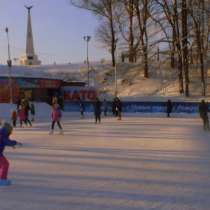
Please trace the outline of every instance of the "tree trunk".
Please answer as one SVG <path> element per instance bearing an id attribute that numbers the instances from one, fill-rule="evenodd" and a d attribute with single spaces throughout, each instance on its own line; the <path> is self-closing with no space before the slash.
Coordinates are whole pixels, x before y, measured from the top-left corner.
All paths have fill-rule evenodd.
<path id="1" fill-rule="evenodd" d="M 204 49 L 205 30 L 205 2 L 204 0 L 200 0 L 201 4 L 201 8 L 202 12 L 201 17 L 201 27 L 200 44 L 200 68 L 202 76 L 201 79 L 202 77 L 202 95 L 205 96 L 206 96 L 206 85 L 205 74 L 204 57 L 205 56 Z"/>
<path id="2" fill-rule="evenodd" d="M 203 44 L 201 34 L 201 30 L 200 32 L 199 28 L 196 29 L 197 44 L 198 48 L 198 52 L 200 64 L 201 81 L 202 85 L 202 96 L 206 96 L 206 86 L 205 77 L 204 64 L 204 60 L 203 47 L 202 49 Z M 196 27 L 199 27 L 198 24 Z"/>
<path id="3" fill-rule="evenodd" d="M 181 41 L 180 37 L 179 22 L 178 11 L 178 7 L 177 0 L 175 0 L 174 3 L 174 14 L 173 23 L 174 23 L 172 27 L 173 27 L 173 32 L 174 30 L 175 34 L 174 36 L 175 40 L 172 40 L 175 42 L 177 50 L 178 56 L 178 72 L 179 86 L 179 90 L 180 94 L 183 94 L 184 92 L 184 88 L 183 71 L 183 63 L 182 56 Z"/>
<path id="4" fill-rule="evenodd" d="M 144 33 L 145 37 L 145 41 L 143 50 L 144 56 L 144 76 L 145 78 L 149 78 L 149 76 L 148 69 L 149 71 L 148 64 L 148 38 L 146 26 L 146 22 L 145 25 L 145 31 Z"/>
<path id="5" fill-rule="evenodd" d="M 109 21 L 110 19 L 110 23 L 111 37 L 112 37 L 111 40 L 111 50 L 112 62 L 112 66 L 114 67 L 116 63 L 115 56 L 116 44 L 115 33 L 113 20 L 112 5 L 112 4 L 111 1 L 109 6 L 110 6 L 109 10 L 110 8 L 110 17 Z"/>
<path id="6" fill-rule="evenodd" d="M 145 78 L 149 78 L 148 69 L 148 54 L 147 47 L 146 44 L 143 48 L 144 58 L 144 76 Z"/>
<path id="7" fill-rule="evenodd" d="M 133 29 L 133 25 L 134 9 L 133 0 L 129 0 L 128 10 L 129 16 L 129 62 L 133 63 L 135 61 L 134 56 L 135 58 L 134 47 L 134 40 Z"/>
<path id="8" fill-rule="evenodd" d="M 175 42 L 176 40 L 176 36 L 175 27 L 173 27 L 173 40 L 172 44 L 171 57 L 171 68 L 175 68 L 175 52 L 176 46 Z"/>
<path id="9" fill-rule="evenodd" d="M 182 49 L 183 63 L 183 67 L 185 78 L 185 94 L 188 98 L 189 94 L 189 77 L 188 60 L 189 62 L 188 53 L 188 35 L 187 18 L 188 17 L 187 10 L 187 4 L 186 0 L 182 0 Z"/>
<path id="10" fill-rule="evenodd" d="M 149 69 L 148 64 L 148 46 L 147 48 L 148 41 L 146 25 L 147 19 L 145 18 L 147 15 L 147 8 L 148 4 L 147 0 L 145 1 L 143 7 L 144 5 L 144 12 L 143 16 L 145 16 L 143 19 L 141 16 L 139 6 L 139 1 L 137 0 L 135 2 L 135 6 L 137 18 L 139 26 L 140 33 L 140 37 L 143 57 L 144 63 L 144 76 L 145 78 L 149 78 L 148 69 Z"/>
<path id="11" fill-rule="evenodd" d="M 184 92 L 184 88 L 183 75 L 182 68 L 183 70 L 182 58 L 181 53 L 178 57 L 178 67 L 179 75 L 178 73 L 179 77 L 179 90 L 180 94 L 183 94 Z"/>

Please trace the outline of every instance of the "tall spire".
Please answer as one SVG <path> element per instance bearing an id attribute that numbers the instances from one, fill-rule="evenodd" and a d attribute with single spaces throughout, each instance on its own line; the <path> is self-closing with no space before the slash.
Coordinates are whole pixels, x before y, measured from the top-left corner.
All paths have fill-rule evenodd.
<path id="1" fill-rule="evenodd" d="M 27 29 L 27 33 L 26 48 L 26 55 L 30 57 L 34 55 L 35 54 L 34 51 L 33 38 L 32 27 L 31 20 L 31 16 L 30 12 L 33 7 L 34 6 L 27 7 L 26 5 L 25 7 L 28 11 L 28 16 Z"/>
<path id="2" fill-rule="evenodd" d="M 21 57 L 20 62 L 21 65 L 40 65 L 41 63 L 41 61 L 39 61 L 37 55 L 36 55 L 34 50 L 33 35 L 32 29 L 31 12 L 31 8 L 32 10 L 33 6 L 25 6 L 28 12 L 27 25 L 26 43 L 26 53 L 25 55 Z"/>

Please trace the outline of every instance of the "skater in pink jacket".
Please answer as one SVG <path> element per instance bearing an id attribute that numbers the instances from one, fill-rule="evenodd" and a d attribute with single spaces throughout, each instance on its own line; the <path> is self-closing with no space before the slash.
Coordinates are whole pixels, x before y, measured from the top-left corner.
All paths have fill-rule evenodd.
<path id="1" fill-rule="evenodd" d="M 58 104 L 56 104 L 52 106 L 51 118 L 52 122 L 51 125 L 51 129 L 50 134 L 53 134 L 54 128 L 55 123 L 57 123 L 58 126 L 60 130 L 60 134 L 61 134 L 63 133 L 62 128 L 60 121 L 62 116 L 60 108 Z"/>
<path id="2" fill-rule="evenodd" d="M 23 122 L 26 124 L 25 120 L 26 122 L 26 116 L 24 107 L 21 106 L 19 110 L 18 111 L 18 116 L 20 123 L 20 127 L 22 127 Z"/>

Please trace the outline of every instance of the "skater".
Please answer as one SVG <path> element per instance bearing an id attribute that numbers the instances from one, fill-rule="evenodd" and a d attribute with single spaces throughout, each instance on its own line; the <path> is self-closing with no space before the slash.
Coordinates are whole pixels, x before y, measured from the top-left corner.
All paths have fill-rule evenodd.
<path id="1" fill-rule="evenodd" d="M 116 107 L 116 96 L 113 100 L 112 105 L 112 110 L 113 116 L 117 116 Z"/>
<path id="2" fill-rule="evenodd" d="M 18 98 L 17 103 L 17 109 L 18 111 L 21 104 L 21 100 L 22 99 Z"/>
<path id="3" fill-rule="evenodd" d="M 108 103 L 107 103 L 106 99 L 104 99 L 103 104 L 104 116 L 107 116 L 108 107 Z"/>
<path id="4" fill-rule="evenodd" d="M 19 120 L 20 124 L 20 128 L 21 127 L 23 126 L 23 122 L 26 124 L 24 125 L 28 125 L 26 123 L 25 108 L 23 106 L 19 106 L 18 115 Z"/>
<path id="5" fill-rule="evenodd" d="M 97 96 L 95 103 L 94 101 L 94 111 L 95 119 L 95 123 L 96 125 L 98 121 L 99 124 L 101 121 L 101 102 Z"/>
<path id="6" fill-rule="evenodd" d="M 12 111 L 11 118 L 11 120 L 14 128 L 15 126 L 16 128 L 17 114 L 17 113 L 15 109 Z"/>
<path id="7" fill-rule="evenodd" d="M 172 113 L 173 106 L 171 100 L 168 100 L 166 106 L 167 117 L 170 117 L 171 111 Z"/>
<path id="8" fill-rule="evenodd" d="M 81 119 L 85 118 L 84 117 L 84 109 L 85 111 L 84 103 L 79 99 L 80 115 Z"/>
<path id="9" fill-rule="evenodd" d="M 58 133 L 63 134 L 63 130 L 60 122 L 62 115 L 60 108 L 58 104 L 54 104 L 56 105 L 52 106 L 51 119 L 52 119 L 51 128 L 50 134 L 53 134 L 54 130 L 55 123 L 57 123 L 58 126 L 60 130 L 60 132 Z"/>
<path id="10" fill-rule="evenodd" d="M 35 119 L 35 107 L 33 103 L 32 102 L 30 106 L 31 118 L 32 123 Z"/>
<path id="11" fill-rule="evenodd" d="M 31 125 L 29 126 L 32 127 L 32 124 L 30 120 L 29 119 L 29 115 L 30 107 L 28 102 L 24 107 L 25 113 L 25 124 L 29 125 L 27 124 Z"/>
<path id="12" fill-rule="evenodd" d="M 5 147 L 8 146 L 14 147 L 17 146 L 22 146 L 22 144 L 16 141 L 12 140 L 11 141 L 9 137 L 11 134 L 13 129 L 11 125 L 8 123 L 4 123 L 3 127 L 0 130 L 0 186 L 6 186 L 11 184 L 11 181 L 7 179 L 9 166 L 9 163 L 5 156 L 3 154 Z"/>
<path id="13" fill-rule="evenodd" d="M 209 130 L 209 124 L 208 111 L 208 107 L 207 103 L 203 100 L 202 100 L 199 105 L 199 110 L 200 116 L 203 121 L 203 129 L 205 130 Z"/>
<path id="14" fill-rule="evenodd" d="M 117 97 L 116 96 L 115 103 L 116 111 L 116 115 L 118 118 L 118 120 L 121 120 L 122 104 L 119 98 Z"/>

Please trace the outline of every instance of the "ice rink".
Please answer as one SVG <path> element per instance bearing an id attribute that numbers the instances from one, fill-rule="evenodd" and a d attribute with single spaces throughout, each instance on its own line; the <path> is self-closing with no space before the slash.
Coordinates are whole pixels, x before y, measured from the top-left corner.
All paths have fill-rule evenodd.
<path id="1" fill-rule="evenodd" d="M 64 130 L 64 135 L 59 135 L 57 130 L 54 135 L 49 135 L 49 122 L 45 119 L 35 123 L 32 128 L 15 128 L 12 138 L 21 141 L 24 147 L 15 149 L 7 149 L 5 154 L 10 159 L 10 170 L 9 177 L 14 183 L 8 187 L 0 187 L 0 210 L 7 210 L 122 210 L 210 210 L 210 132 L 203 132 L 200 119 L 196 118 L 173 118 L 169 119 L 162 117 L 124 117 L 121 122 L 111 117 L 102 120 L 101 125 L 95 125 L 92 119 L 81 119 L 70 115 L 63 120 Z"/>

